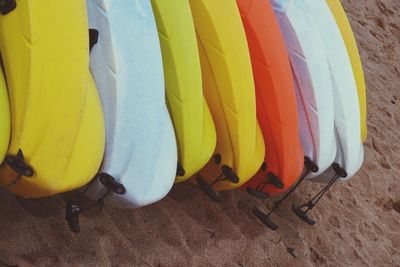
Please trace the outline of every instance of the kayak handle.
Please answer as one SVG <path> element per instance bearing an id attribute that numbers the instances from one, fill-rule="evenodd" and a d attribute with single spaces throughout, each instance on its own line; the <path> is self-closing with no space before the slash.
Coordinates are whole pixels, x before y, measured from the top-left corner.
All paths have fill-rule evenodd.
<path id="1" fill-rule="evenodd" d="M 66 209 L 66 215 L 65 219 L 66 219 L 70 230 L 75 233 L 79 233 L 80 231 L 79 215 L 82 213 L 95 207 L 99 207 L 100 210 L 102 210 L 104 203 L 104 199 L 111 193 L 121 195 L 126 193 L 126 188 L 122 184 L 117 182 L 112 176 L 106 173 L 101 173 L 96 176 L 86 187 L 82 193 L 77 201 L 71 200 L 67 202 Z M 98 180 L 107 190 L 94 204 L 84 208 L 81 207 L 81 203 L 84 196 L 96 180 Z"/>
<path id="2" fill-rule="evenodd" d="M 16 9 L 17 5 L 15 0 L 0 0 L 0 12 L 2 15 L 6 15 Z"/>
<path id="3" fill-rule="evenodd" d="M 214 185 L 220 182 L 225 181 L 229 181 L 232 183 L 236 184 L 240 182 L 240 178 L 237 175 L 232 168 L 226 165 L 222 165 L 221 168 L 221 173 L 212 183 L 208 183 L 199 173 L 197 176 L 197 180 L 198 184 L 203 191 L 212 199 L 215 201 L 219 201 L 221 200 L 220 196 L 213 188 Z M 214 162 L 219 165 L 222 161 L 222 157 L 218 154 L 214 156 Z"/>
<path id="4" fill-rule="evenodd" d="M 284 188 L 284 184 L 283 183 L 278 176 L 271 172 L 268 172 L 265 179 L 258 184 L 256 188 L 248 187 L 247 188 L 247 192 L 251 195 L 255 197 L 260 199 L 264 199 L 268 198 L 268 195 L 264 190 L 265 187 L 270 184 L 274 186 L 279 189 L 283 189 Z M 260 169 L 263 170 L 263 168 Z"/>
<path id="5" fill-rule="evenodd" d="M 98 43 L 99 35 L 99 31 L 96 29 L 89 29 L 89 51 L 91 51 L 94 46 Z"/>
<path id="6" fill-rule="evenodd" d="M 19 150 L 15 156 L 14 155 L 10 155 L 6 156 L 5 160 L 5 164 L 4 164 L 0 167 L 4 168 L 6 165 L 10 167 L 12 171 L 16 174 L 15 178 L 9 183 L 5 186 L 1 187 L 0 190 L 3 190 L 8 189 L 16 185 L 21 178 L 25 176 L 26 177 L 32 177 L 35 173 L 33 169 L 25 160 L 23 153 L 21 149 L 19 149 Z"/>

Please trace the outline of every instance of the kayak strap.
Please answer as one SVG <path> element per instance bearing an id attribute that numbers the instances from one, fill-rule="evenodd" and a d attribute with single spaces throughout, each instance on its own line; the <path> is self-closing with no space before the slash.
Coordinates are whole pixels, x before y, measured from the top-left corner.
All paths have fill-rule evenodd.
<path id="1" fill-rule="evenodd" d="M 0 12 L 2 15 L 6 15 L 14 10 L 17 6 L 16 1 L 14 0 L 0 0 Z"/>
<path id="2" fill-rule="evenodd" d="M 0 190 L 5 190 L 10 188 L 14 186 L 19 182 L 22 177 L 31 177 L 34 175 L 34 171 L 32 167 L 25 161 L 23 153 L 21 149 L 19 149 L 17 155 L 10 155 L 6 156 L 5 160 L 1 167 L 2 168 L 7 168 L 11 169 L 14 174 L 15 172 L 15 178 L 10 182 L 6 185 L 0 188 Z"/>
<path id="3" fill-rule="evenodd" d="M 304 159 L 304 163 L 305 169 L 294 186 L 279 200 L 277 202 L 276 201 L 274 206 L 267 214 L 261 211 L 258 207 L 254 206 L 252 211 L 255 216 L 269 228 L 274 231 L 278 229 L 278 225 L 273 222 L 270 218 L 271 214 L 277 209 L 278 209 L 285 200 L 295 191 L 310 173 L 314 173 L 318 172 L 319 168 L 318 167 L 310 158 L 306 156 Z"/>
<path id="4" fill-rule="evenodd" d="M 298 206 L 292 205 L 292 209 L 295 214 L 302 220 L 310 225 L 315 225 L 316 221 L 309 217 L 307 213 L 314 208 L 325 194 L 339 178 L 346 178 L 347 176 L 347 172 L 337 163 L 333 163 L 332 166 L 331 166 L 335 173 L 334 175 L 326 186 L 320 191 L 310 200 L 304 204 Z"/>
<path id="5" fill-rule="evenodd" d="M 71 200 L 67 202 L 66 209 L 66 216 L 65 218 L 71 231 L 75 233 L 79 233 L 80 231 L 79 215 L 86 211 L 94 208 L 99 206 L 100 212 L 104 206 L 104 199 L 111 193 L 121 195 L 125 193 L 126 191 L 125 187 L 120 183 L 119 183 L 110 175 L 106 173 L 103 173 L 96 176 L 85 188 L 80 195 L 77 201 Z M 106 189 L 105 193 L 99 198 L 95 202 L 95 203 L 86 207 L 81 207 L 82 200 L 86 193 L 96 180 L 100 181 L 100 182 Z"/>
<path id="6" fill-rule="evenodd" d="M 220 196 L 213 188 L 214 185 L 223 181 L 229 181 L 235 184 L 239 183 L 240 180 L 236 173 L 234 172 L 232 168 L 226 165 L 222 165 L 221 168 L 221 174 L 217 177 L 215 179 L 212 183 L 207 183 L 201 175 L 202 174 L 198 174 L 197 179 L 198 184 L 200 187 L 209 197 L 215 201 L 219 201 L 221 200 Z M 214 156 L 214 160 L 215 164 L 220 165 L 222 160 L 221 161 L 221 157 L 219 154 Z"/>
<path id="7" fill-rule="evenodd" d="M 99 35 L 99 31 L 96 29 L 89 29 L 89 51 L 91 51 L 95 44 L 96 45 L 98 43 Z"/>

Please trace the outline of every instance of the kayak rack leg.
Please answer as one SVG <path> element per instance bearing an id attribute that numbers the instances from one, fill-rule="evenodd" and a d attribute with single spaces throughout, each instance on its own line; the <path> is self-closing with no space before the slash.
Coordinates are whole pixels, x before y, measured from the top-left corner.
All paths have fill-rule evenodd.
<path id="1" fill-rule="evenodd" d="M 315 225 L 316 221 L 311 218 L 307 213 L 314 208 L 325 194 L 332 186 L 340 178 L 345 178 L 347 177 L 347 173 L 338 163 L 334 163 L 333 162 L 332 167 L 335 172 L 335 175 L 331 178 L 327 185 L 320 191 L 310 200 L 304 204 L 298 206 L 292 205 L 292 209 L 295 214 L 302 220 L 308 224 L 311 225 Z"/>
<path id="2" fill-rule="evenodd" d="M 309 157 L 305 157 L 304 160 L 305 170 L 297 182 L 281 199 L 277 201 L 272 209 L 267 213 L 265 213 L 258 208 L 259 207 L 254 206 L 252 211 L 255 216 L 265 225 L 269 228 L 274 231 L 278 229 L 278 225 L 273 222 L 270 217 L 275 210 L 280 207 L 283 202 L 294 192 L 310 173 L 314 173 L 318 172 L 319 168 L 318 167 Z"/>

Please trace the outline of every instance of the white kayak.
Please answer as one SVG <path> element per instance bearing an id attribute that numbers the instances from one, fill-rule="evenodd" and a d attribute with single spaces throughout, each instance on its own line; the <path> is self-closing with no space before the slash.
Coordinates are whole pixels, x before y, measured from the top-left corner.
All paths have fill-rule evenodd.
<path id="1" fill-rule="evenodd" d="M 360 168 L 362 164 L 364 155 L 361 137 L 360 113 L 356 81 L 354 77 L 351 62 L 347 52 L 347 49 L 339 28 L 334 17 L 325 1 L 315 0 L 308 0 L 303 2 L 308 9 L 309 17 L 313 17 L 314 25 L 318 26 L 320 35 L 323 41 L 324 49 L 328 61 L 333 89 L 334 109 L 337 150 L 335 161 L 347 173 L 347 177 L 340 177 L 341 180 L 346 180 L 351 178 Z M 317 181 L 328 183 L 336 173 L 331 168 L 315 179 Z"/>
<path id="2" fill-rule="evenodd" d="M 110 205 L 122 208 L 133 208 L 148 205 L 162 199 L 171 189 L 175 180 L 177 164 L 177 148 L 172 123 L 166 105 L 162 59 L 157 28 L 150 1 L 134 0 L 87 0 L 90 28 L 98 30 L 98 42 L 94 46 L 91 52 L 91 69 L 99 91 L 105 115 L 106 127 L 106 151 L 101 170 L 99 175 L 89 188 L 88 193 L 90 197 L 96 200 L 102 197 L 107 191 L 103 184 L 111 177 L 125 188 L 118 193 L 113 193 L 106 195 L 105 202 Z"/>
<path id="3" fill-rule="evenodd" d="M 310 173 L 306 178 L 311 178 L 317 176 L 330 168 L 334 160 L 336 153 L 336 143 L 334 129 L 334 114 L 333 91 L 332 84 L 330 80 L 330 72 L 327 59 L 325 55 L 323 43 L 319 36 L 319 30 L 312 17 L 307 10 L 302 0 L 291 1 L 289 0 L 270 0 L 276 14 L 287 46 L 294 75 L 298 103 L 300 135 L 304 150 L 305 156 L 309 157 L 318 167 L 318 171 L 314 173 Z"/>

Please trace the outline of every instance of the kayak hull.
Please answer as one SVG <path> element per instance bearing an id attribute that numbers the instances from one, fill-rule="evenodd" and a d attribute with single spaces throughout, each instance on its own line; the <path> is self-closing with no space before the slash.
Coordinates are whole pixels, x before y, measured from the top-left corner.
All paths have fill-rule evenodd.
<path id="1" fill-rule="evenodd" d="M 135 208 L 151 204 L 161 199 L 170 191 L 175 178 L 177 162 L 177 153 L 175 137 L 170 117 L 165 102 L 165 93 L 162 61 L 156 25 L 150 1 L 131 0 L 111 1 L 87 0 L 90 28 L 98 30 L 98 42 L 93 47 L 91 53 L 91 70 L 94 75 L 104 109 L 107 133 L 106 137 L 106 152 L 100 172 L 108 174 L 125 187 L 126 192 L 121 195 L 113 193 L 107 195 L 105 202 L 109 205 L 121 208 Z M 96 200 L 105 194 L 107 190 L 97 178 L 88 190 L 88 195 Z"/>
<path id="2" fill-rule="evenodd" d="M 256 105 L 254 84 L 249 53 L 245 34 L 236 2 L 232 0 L 223 1 L 215 0 L 190 0 L 191 7 L 198 39 L 203 79 L 204 93 L 210 108 L 216 128 L 217 136 L 217 143 L 214 157 L 199 174 L 208 182 L 215 180 L 221 173 L 223 165 L 231 168 L 238 178 L 236 183 L 229 180 L 223 180 L 216 183 L 213 187 L 216 191 L 228 190 L 240 187 L 256 174 L 262 164 L 265 152 L 265 148 L 261 131 L 256 118 Z M 215 158 L 221 159 L 219 163 Z"/>
<path id="3" fill-rule="evenodd" d="M 267 179 L 266 173 L 270 172 L 278 176 L 284 186 L 280 189 L 271 184 L 264 187 L 263 191 L 269 195 L 285 191 L 293 185 L 299 177 L 303 169 L 304 155 L 298 132 L 299 126 L 298 121 L 296 97 L 291 68 L 287 51 L 279 25 L 269 1 L 259 0 L 252 1 L 242 0 L 237 0 L 237 2 L 245 29 L 251 57 L 256 90 L 257 116 L 263 134 L 266 147 L 265 161 L 267 166 L 265 171 L 262 170 L 244 186 L 255 188 Z"/>
<path id="4" fill-rule="evenodd" d="M 343 38 L 346 45 L 347 51 L 350 58 L 351 63 L 353 72 L 356 82 L 358 93 L 358 97 L 360 109 L 361 131 L 361 137 L 363 142 L 365 142 L 367 135 L 367 120 L 366 87 L 362 64 L 359 51 L 357 45 L 351 26 L 341 3 L 340 0 L 325 0 L 334 16 Z"/>
<path id="5" fill-rule="evenodd" d="M 214 151 L 216 143 L 216 135 L 215 128 L 208 105 L 203 94 L 202 78 L 200 61 L 194 24 L 188 0 L 177 0 L 173 1 L 155 0 L 151 1 L 157 24 L 163 57 L 167 102 L 175 130 L 178 148 L 178 161 L 181 169 L 177 174 L 175 182 L 181 182 L 186 180 L 201 170 L 210 159 Z"/>
<path id="6" fill-rule="evenodd" d="M 16 8 L 7 15 L 0 16 L 0 50 L 2 55 L 10 98 L 12 130 L 11 142 L 8 155 L 16 155 L 21 148 L 26 162 L 33 167 L 34 173 L 32 177 L 23 176 L 9 190 L 22 197 L 34 198 L 48 196 L 78 188 L 87 183 L 98 171 L 103 155 L 105 138 L 104 119 L 97 91 L 89 71 L 88 27 L 85 2 L 75 0 L 66 2 L 41 0 L 35 1 L 22 0 L 17 2 Z M 2 168 L 0 184 L 6 187 L 15 181 L 16 173 L 9 168 Z"/>
<path id="7" fill-rule="evenodd" d="M 360 168 L 362 164 L 364 154 L 361 139 L 360 113 L 356 81 L 353 74 L 351 62 L 349 58 L 345 44 L 338 26 L 327 4 L 323 1 L 316 1 L 314 2 L 307 2 L 309 13 L 313 16 L 316 25 L 318 25 L 321 38 L 322 38 L 331 75 L 331 80 L 333 87 L 336 141 L 337 145 L 337 152 L 335 160 L 347 173 L 347 177 L 341 177 L 342 180 L 350 179 Z M 327 172 L 316 178 L 316 181 L 328 183 L 335 174 L 331 167 Z"/>
<path id="8" fill-rule="evenodd" d="M 321 38 L 319 36 L 319 30 L 304 5 L 304 1 L 270 0 L 279 22 L 285 41 L 287 47 L 294 76 L 294 84 L 296 89 L 300 130 L 300 134 L 305 156 L 308 156 L 319 168 L 318 172 L 310 174 L 308 178 L 317 176 L 329 168 L 333 162 L 336 154 L 336 143 L 334 127 L 334 114 L 333 91 L 332 85 L 330 79 L 330 72 Z"/>

